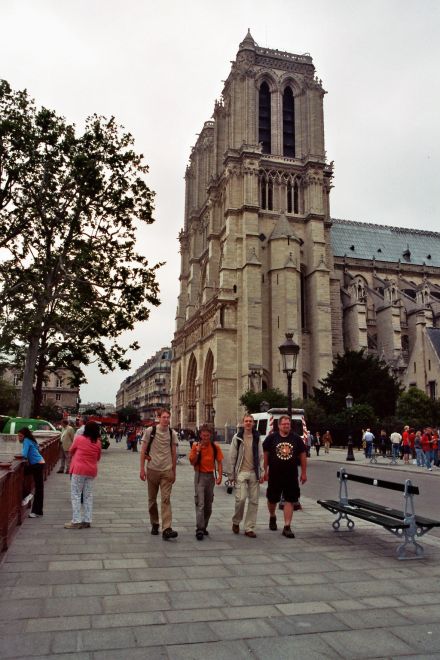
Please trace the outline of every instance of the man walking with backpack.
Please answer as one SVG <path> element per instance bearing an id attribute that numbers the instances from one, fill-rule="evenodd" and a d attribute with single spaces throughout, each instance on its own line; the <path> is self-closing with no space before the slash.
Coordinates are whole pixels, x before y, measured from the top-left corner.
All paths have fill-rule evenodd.
<path id="1" fill-rule="evenodd" d="M 230 462 L 232 477 L 231 481 L 236 483 L 235 509 L 232 523 L 232 531 L 237 535 L 240 530 L 240 524 L 243 518 L 246 500 L 248 500 L 247 512 L 244 525 L 245 529 L 245 535 L 251 538 L 256 538 L 255 530 L 259 498 L 259 486 L 263 481 L 262 463 L 263 457 L 262 446 L 258 432 L 253 428 L 254 420 L 250 414 L 246 414 L 243 419 L 243 429 L 234 435 L 231 443 L 230 456 Z"/>
<path id="2" fill-rule="evenodd" d="M 189 456 L 189 461 L 194 467 L 195 472 L 194 479 L 195 496 L 196 518 L 196 536 L 197 540 L 204 540 L 202 539 L 209 534 L 207 528 L 212 511 L 212 504 L 214 497 L 214 488 L 215 484 L 220 485 L 222 481 L 222 468 L 223 454 L 218 444 L 214 442 L 212 430 L 206 423 L 199 429 L 199 442 L 193 442 Z"/>
<path id="3" fill-rule="evenodd" d="M 178 442 L 177 433 L 170 428 L 170 413 L 164 409 L 159 412 L 159 424 L 146 430 L 143 436 L 140 457 L 140 479 L 143 481 L 147 480 L 148 490 L 148 502 L 151 525 L 151 535 L 159 535 L 159 516 L 157 502 L 158 493 L 160 488 L 161 500 L 162 536 L 164 540 L 175 539 L 179 534 L 171 528 L 172 520 L 172 515 L 170 499 L 172 487 L 176 478 L 177 446 Z M 145 472 L 145 461 L 149 463 Z"/>

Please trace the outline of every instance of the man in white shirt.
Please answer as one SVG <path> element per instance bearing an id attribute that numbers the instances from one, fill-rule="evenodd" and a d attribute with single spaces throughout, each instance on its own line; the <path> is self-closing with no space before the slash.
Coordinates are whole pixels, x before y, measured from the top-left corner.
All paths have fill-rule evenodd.
<path id="1" fill-rule="evenodd" d="M 390 436 L 391 443 L 392 447 L 392 458 L 396 461 L 399 456 L 399 450 L 402 439 L 402 437 L 400 433 L 396 431 L 394 431 Z"/>

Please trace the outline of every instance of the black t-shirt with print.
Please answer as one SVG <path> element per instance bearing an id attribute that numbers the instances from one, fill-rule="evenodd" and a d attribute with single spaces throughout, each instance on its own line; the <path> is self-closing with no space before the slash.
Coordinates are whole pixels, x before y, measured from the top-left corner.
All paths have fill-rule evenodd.
<path id="1" fill-rule="evenodd" d="M 283 437 L 278 433 L 272 433 L 267 436 L 263 443 L 263 451 L 269 453 L 268 462 L 270 475 L 288 473 L 292 474 L 292 469 L 297 476 L 297 470 L 300 454 L 306 452 L 306 448 L 302 439 L 299 435 L 294 432 L 290 432 L 288 436 Z"/>

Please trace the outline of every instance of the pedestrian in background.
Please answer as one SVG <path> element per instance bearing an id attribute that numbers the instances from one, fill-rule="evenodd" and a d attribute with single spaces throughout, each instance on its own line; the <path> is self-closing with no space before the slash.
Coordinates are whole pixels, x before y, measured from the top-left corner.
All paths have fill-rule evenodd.
<path id="1" fill-rule="evenodd" d="M 18 431 L 18 440 L 23 445 L 22 450 L 22 457 L 28 460 L 28 464 L 26 472 L 30 472 L 34 480 L 35 490 L 31 511 L 28 518 L 35 518 L 43 516 L 44 486 L 44 469 L 45 463 L 44 459 L 40 453 L 38 443 L 29 428 L 25 427 Z"/>
<path id="2" fill-rule="evenodd" d="M 422 443 L 421 430 L 417 430 L 415 436 L 414 443 L 414 447 L 416 455 L 416 463 L 418 467 L 425 467 L 425 458 L 424 453 L 422 447 Z"/>
<path id="3" fill-rule="evenodd" d="M 320 434 L 318 431 L 315 433 L 314 440 L 314 445 L 317 457 L 318 455 L 319 457 L 319 453 L 321 446 L 321 441 Z"/>
<path id="4" fill-rule="evenodd" d="M 392 458 L 396 461 L 399 456 L 400 444 L 402 440 L 402 437 L 400 433 L 396 431 L 393 431 L 390 436 L 391 443 L 392 449 Z"/>
<path id="5" fill-rule="evenodd" d="M 330 450 L 330 446 L 332 445 L 332 437 L 329 430 L 327 430 L 324 434 L 322 439 L 324 444 L 325 452 L 327 454 L 328 454 Z"/>
<path id="6" fill-rule="evenodd" d="M 98 423 L 92 421 L 85 424 L 83 434 L 76 436 L 70 449 L 71 459 L 70 469 L 71 479 L 72 520 L 64 524 L 64 528 L 71 529 L 89 528 L 91 526 L 93 509 L 93 486 L 94 480 L 97 475 L 97 464 L 101 457 L 102 448 L 100 438 L 101 429 Z M 83 517 L 81 513 L 81 505 L 83 499 Z"/>
<path id="7" fill-rule="evenodd" d="M 74 428 L 70 426 L 67 420 L 63 419 L 61 423 L 62 424 L 62 428 L 60 440 L 60 458 L 61 464 L 58 473 L 69 473 L 70 462 L 71 456 L 69 451 L 74 439 Z"/>

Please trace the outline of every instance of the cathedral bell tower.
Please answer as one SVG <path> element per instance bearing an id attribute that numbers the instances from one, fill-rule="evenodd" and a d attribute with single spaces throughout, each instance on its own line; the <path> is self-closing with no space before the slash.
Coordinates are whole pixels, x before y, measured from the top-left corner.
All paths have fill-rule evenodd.
<path id="1" fill-rule="evenodd" d="M 304 396 L 332 367 L 331 293 L 333 264 L 329 244 L 329 196 L 333 168 L 325 162 L 323 103 L 324 91 L 309 54 L 300 55 L 259 47 L 249 32 L 240 45 L 220 99 L 215 105 L 212 121 L 206 122 L 191 153 L 186 175 L 185 223 L 179 237 L 181 250 L 181 284 L 173 345 L 172 388 L 173 424 L 189 427 L 212 421 L 221 436 L 228 426 L 235 426 L 243 411 L 238 398 L 246 391 L 275 387 L 286 390 L 278 348 L 290 330 L 301 347 L 293 383 L 294 396 Z"/>

